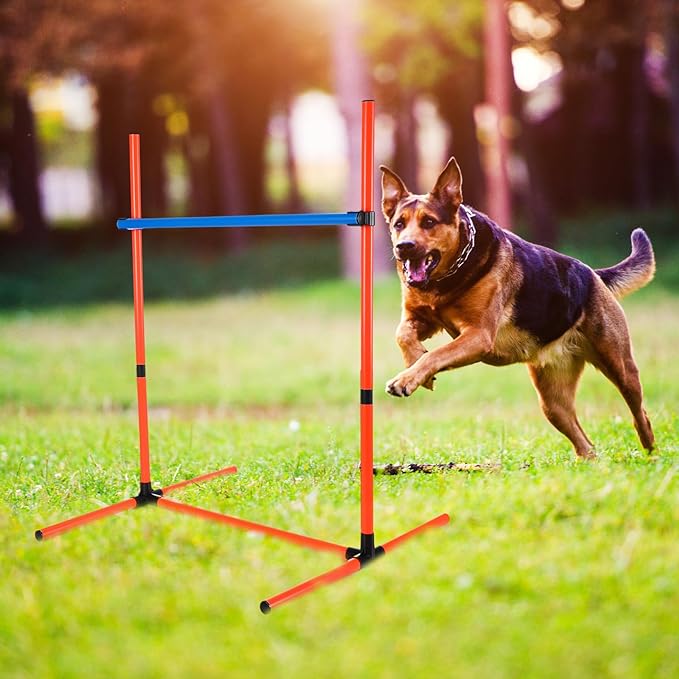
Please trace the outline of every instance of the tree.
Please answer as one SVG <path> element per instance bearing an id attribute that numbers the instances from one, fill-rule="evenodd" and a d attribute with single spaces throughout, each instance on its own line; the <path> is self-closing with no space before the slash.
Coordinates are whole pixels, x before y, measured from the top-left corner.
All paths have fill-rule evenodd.
<path id="1" fill-rule="evenodd" d="M 529 45 L 540 52 L 557 52 L 564 68 L 558 76 L 559 104 L 535 121 L 524 118 L 524 139 L 528 140 L 529 170 L 533 176 L 538 176 L 549 201 L 559 212 L 570 212 L 590 204 L 620 204 L 640 208 L 669 195 L 668 174 L 656 171 L 666 163 L 670 129 L 667 112 L 668 102 L 650 87 L 647 66 L 649 36 L 660 35 L 670 23 L 663 19 L 658 0 L 641 3 L 636 0 L 589 0 L 575 9 L 568 9 L 553 0 L 524 0 L 523 5 L 530 6 L 538 19 L 547 19 L 555 29 L 539 36 L 513 26 L 515 45 Z"/>
<path id="2" fill-rule="evenodd" d="M 130 5 L 113 0 L 90 3 L 85 0 L 39 1 L 31 5 L 15 0 L 7 4 L 31 25 L 28 30 L 18 31 L 11 50 L 18 55 L 15 71 L 26 76 L 38 72 L 60 73 L 70 68 L 86 75 L 99 91 L 98 162 L 104 208 L 112 217 L 127 213 L 126 158 L 126 132 L 135 131 L 143 133 L 144 208 L 147 215 L 165 210 L 164 154 L 167 146 L 164 115 L 157 112 L 156 101 L 169 95 L 189 114 L 186 145 L 193 184 L 194 211 L 198 212 L 255 212 L 264 210 L 264 147 L 269 119 L 275 106 L 286 109 L 296 89 L 309 81 L 317 82 L 328 60 L 319 57 L 319 42 L 311 29 L 319 14 L 305 7 L 308 22 L 302 25 L 288 8 L 266 2 L 205 0 L 179 0 L 172 4 L 158 0 Z M 237 248 L 243 243 L 244 234 L 228 232 Z M 253 50 L 253 35 L 267 48 Z"/>
<path id="3" fill-rule="evenodd" d="M 485 87 L 488 117 L 485 160 L 487 191 L 487 208 L 490 216 L 505 228 L 511 228 L 512 221 L 511 206 L 511 192 L 508 176 L 508 167 L 509 143 L 506 129 L 511 123 L 511 103 L 512 77 L 509 32 L 504 0 L 486 0 L 486 10 L 484 26 L 485 63 Z"/>
<path id="4" fill-rule="evenodd" d="M 360 206 L 360 167 L 361 111 L 358 102 L 369 97 L 371 86 L 368 78 L 365 57 L 361 50 L 361 26 L 359 22 L 361 4 L 361 0 L 346 0 L 335 5 L 332 36 L 335 84 L 339 105 L 346 124 L 347 134 L 349 174 L 345 202 L 349 206 Z M 360 234 L 358 229 L 343 229 L 341 233 L 342 259 L 344 276 L 357 280 L 360 275 Z M 376 275 L 381 275 L 390 269 L 387 256 L 388 246 L 387 230 L 381 226 L 378 206 L 378 225 L 375 229 L 375 252 L 374 271 Z"/>
<path id="5" fill-rule="evenodd" d="M 22 242 L 30 247 L 45 245 L 47 233 L 39 185 L 39 152 L 34 118 L 27 89 L 26 78 L 16 71 L 16 35 L 32 29 L 32 16 L 28 7 L 5 5 L 0 8 L 0 119 L 8 122 L 0 132 L 0 156 L 4 156 L 10 198 L 14 210 L 15 224 Z"/>
<path id="6" fill-rule="evenodd" d="M 427 3 L 413 3 L 406 0 L 374 0 L 366 13 L 371 29 L 371 40 L 367 45 L 374 62 L 379 100 L 393 114 L 397 124 L 394 162 L 399 172 L 410 186 L 415 186 L 418 172 L 415 142 L 415 127 L 412 112 L 413 101 L 420 95 L 431 95 L 437 103 L 439 112 L 451 131 L 449 155 L 455 155 L 462 168 L 465 178 L 465 198 L 481 207 L 484 201 L 484 185 L 474 118 L 474 109 L 483 99 L 483 76 L 480 34 L 483 16 L 483 4 L 473 0 L 463 0 L 453 3 L 442 0 L 433 0 Z"/>
<path id="7" fill-rule="evenodd" d="M 46 242 L 46 224 L 42 207 L 42 201 L 39 186 L 39 168 L 38 149 L 34 117 L 26 90 L 15 86 L 11 95 L 12 124 L 9 145 L 9 189 L 20 238 L 25 245 L 32 247 L 43 246 Z"/>
<path id="8" fill-rule="evenodd" d="M 679 196 L 679 0 L 664 0 L 661 16 L 664 20 L 667 49 L 667 72 L 669 83 L 669 89 L 671 120 L 671 136 L 674 159 L 674 197 Z"/>

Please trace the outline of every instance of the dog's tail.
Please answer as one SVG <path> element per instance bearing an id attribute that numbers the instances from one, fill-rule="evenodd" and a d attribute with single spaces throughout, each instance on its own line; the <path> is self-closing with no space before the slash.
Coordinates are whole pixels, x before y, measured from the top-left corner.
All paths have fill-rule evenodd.
<path id="1" fill-rule="evenodd" d="M 636 228 L 631 235 L 632 252 L 627 258 L 614 266 L 602 269 L 597 269 L 596 272 L 613 294 L 619 299 L 643 287 L 653 279 L 656 270 L 654 252 L 650 239 L 642 228 Z"/>

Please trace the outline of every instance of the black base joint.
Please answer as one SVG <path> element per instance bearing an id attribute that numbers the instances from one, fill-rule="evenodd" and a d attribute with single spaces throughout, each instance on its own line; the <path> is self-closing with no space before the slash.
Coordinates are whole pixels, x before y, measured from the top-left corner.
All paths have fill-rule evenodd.
<path id="1" fill-rule="evenodd" d="M 345 553 L 345 557 L 347 560 L 351 558 L 357 558 L 362 568 L 363 567 L 375 559 L 385 554 L 383 547 L 379 546 L 375 546 L 374 534 L 362 534 L 360 543 L 361 545 L 360 549 L 348 547 Z"/>
<path id="2" fill-rule="evenodd" d="M 162 489 L 153 489 L 150 482 L 140 483 L 140 491 L 138 495 L 134 497 L 136 504 L 136 508 L 138 508 L 150 504 L 157 504 L 158 499 L 163 496 Z"/>
<path id="3" fill-rule="evenodd" d="M 267 614 L 270 613 L 271 609 L 270 605 L 267 601 L 263 601 L 261 602 L 260 603 L 260 610 L 263 614 Z"/>

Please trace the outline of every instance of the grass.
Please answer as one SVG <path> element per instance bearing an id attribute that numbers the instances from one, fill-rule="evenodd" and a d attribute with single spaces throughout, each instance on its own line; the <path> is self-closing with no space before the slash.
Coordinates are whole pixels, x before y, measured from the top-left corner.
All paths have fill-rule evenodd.
<path id="1" fill-rule="evenodd" d="M 0 674 L 4 677 L 116 677 L 142 673 L 151 677 L 347 677 L 679 677 L 679 642 L 676 612 L 679 606 L 679 430 L 678 297 L 660 283 L 625 302 L 658 445 L 658 455 L 650 460 L 640 449 L 622 399 L 600 374 L 587 370 L 579 396 L 580 419 L 600 451 L 596 463 L 577 463 L 568 443 L 542 419 L 524 367 L 472 367 L 440 377 L 435 394 L 418 392 L 408 400 L 390 400 L 379 388 L 400 366 L 392 334 L 398 314 L 398 291 L 392 280 L 376 286 L 376 461 L 496 461 L 499 472 L 376 478 L 377 539 L 387 539 L 445 510 L 453 517 L 449 527 L 429 533 L 358 575 L 262 617 L 258 601 L 337 564 L 335 558 L 153 509 L 128 513 L 41 544 L 32 539 L 34 529 L 136 493 L 136 439 L 131 305 L 117 301 L 77 305 L 54 298 L 30 311 L 18 304 L 0 313 L 0 605 Z M 159 294 L 147 307 L 148 362 L 153 478 L 163 484 L 229 464 L 238 464 L 239 474 L 183 491 L 178 499 L 338 542 L 355 543 L 358 536 L 357 401 L 358 348 L 357 289 L 353 284 L 325 281 L 294 288 L 169 301 Z"/>

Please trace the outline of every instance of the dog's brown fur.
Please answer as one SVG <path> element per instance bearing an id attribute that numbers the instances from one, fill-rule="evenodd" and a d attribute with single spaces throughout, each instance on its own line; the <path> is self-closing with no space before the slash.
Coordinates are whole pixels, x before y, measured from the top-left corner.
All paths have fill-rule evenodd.
<path id="1" fill-rule="evenodd" d="M 595 272 L 579 261 L 529 243 L 505 231 L 480 212 L 462 206 L 462 177 L 455 159 L 451 158 L 430 193 L 414 196 L 396 174 L 382 165 L 382 209 L 389 225 L 402 289 L 402 316 L 395 335 L 407 367 L 387 383 L 386 391 L 393 396 L 410 396 L 420 385 L 432 390 L 436 373 L 480 362 L 498 366 L 519 362 L 526 363 L 547 420 L 571 441 L 579 457 L 594 458 L 594 448 L 577 419 L 573 400 L 586 361 L 594 365 L 617 387 L 630 408 L 641 443 L 650 452 L 654 445 L 654 434 L 642 403 L 642 389 L 623 310 L 616 299 L 645 285 L 654 276 L 655 264 L 649 239 L 640 228 L 632 234 L 633 252 L 622 264 Z M 472 236 L 466 214 L 475 226 L 476 239 L 469 260 L 447 277 Z M 428 352 L 422 342 L 440 331 L 446 331 L 454 341 Z M 432 252 L 432 261 L 425 259 Z"/>

